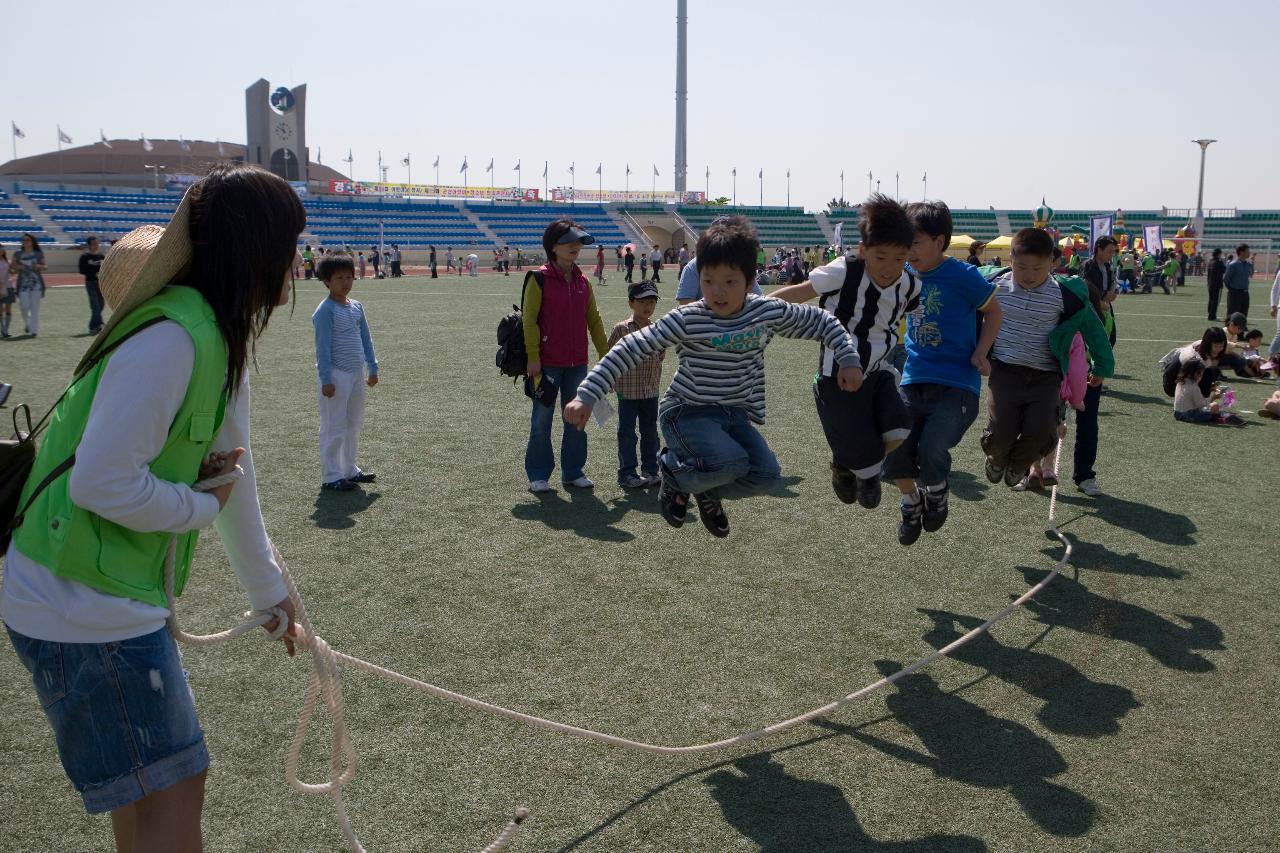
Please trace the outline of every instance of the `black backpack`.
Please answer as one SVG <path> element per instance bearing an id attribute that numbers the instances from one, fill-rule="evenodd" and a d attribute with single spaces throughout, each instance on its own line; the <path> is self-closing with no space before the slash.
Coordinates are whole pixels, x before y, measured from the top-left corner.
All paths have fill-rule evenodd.
<path id="1" fill-rule="evenodd" d="M 505 315 L 499 322 L 497 329 L 497 347 L 495 362 L 501 375 L 517 378 L 524 376 L 527 371 L 528 358 L 524 342 L 522 305 L 525 291 L 531 278 L 540 289 L 544 286 L 544 277 L 541 271 L 530 271 L 526 274 L 522 287 L 520 305 L 513 305 L 513 311 Z"/>

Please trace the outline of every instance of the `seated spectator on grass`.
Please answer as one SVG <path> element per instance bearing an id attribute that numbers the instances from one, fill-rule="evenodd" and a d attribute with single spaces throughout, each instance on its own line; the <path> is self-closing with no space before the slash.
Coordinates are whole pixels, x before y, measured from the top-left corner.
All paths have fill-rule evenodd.
<path id="1" fill-rule="evenodd" d="M 1206 424 L 1242 425 L 1244 420 L 1235 414 L 1221 412 L 1222 391 L 1215 387 L 1207 395 L 1202 391 L 1201 384 L 1207 371 L 1204 361 L 1194 357 L 1181 364 L 1178 374 L 1174 398 L 1174 419 L 1184 422 Z"/>

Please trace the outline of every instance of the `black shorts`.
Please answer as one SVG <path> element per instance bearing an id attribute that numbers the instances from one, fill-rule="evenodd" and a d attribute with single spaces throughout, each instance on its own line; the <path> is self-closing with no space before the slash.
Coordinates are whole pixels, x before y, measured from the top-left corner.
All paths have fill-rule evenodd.
<path id="1" fill-rule="evenodd" d="M 883 369 L 866 375 L 863 385 L 855 392 L 842 391 L 834 377 L 819 377 L 813 387 L 819 418 L 832 451 L 833 463 L 864 478 L 875 476 L 880 472 L 885 455 L 885 442 L 904 440 L 910 433 L 911 422 L 898 390 L 893 373 Z"/>

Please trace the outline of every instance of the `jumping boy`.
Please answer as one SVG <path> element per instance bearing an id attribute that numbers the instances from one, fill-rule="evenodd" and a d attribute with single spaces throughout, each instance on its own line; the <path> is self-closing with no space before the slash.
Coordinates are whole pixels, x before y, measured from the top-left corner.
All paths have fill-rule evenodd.
<path id="1" fill-rule="evenodd" d="M 901 494 L 899 540 L 905 546 L 917 541 L 923 529 L 934 533 L 944 525 L 949 511 L 950 450 L 957 445 L 977 417 L 982 376 L 989 373 L 987 355 L 1001 325 L 1002 312 L 993 287 L 973 266 L 946 255 L 954 231 L 949 207 L 938 200 L 908 204 L 907 212 L 917 230 L 907 259 L 921 281 L 920 306 L 908 316 L 905 346 L 907 356 L 899 392 L 909 417 L 910 434 L 886 459 L 884 477 L 894 480 Z"/>
<path id="2" fill-rule="evenodd" d="M 661 508 L 665 520 L 675 528 L 685 524 L 689 495 L 694 494 L 703 524 L 716 537 L 728 536 L 729 524 L 721 502 L 723 497 L 744 497 L 768 492 L 781 477 L 778 461 L 754 425 L 765 422 L 764 350 L 772 335 L 819 340 L 836 353 L 838 385 L 845 391 L 856 391 L 862 384 L 861 362 L 849 336 L 833 316 L 819 309 L 751 295 L 748 291 L 756 273 L 755 258 L 759 244 L 755 230 L 744 217 L 732 217 L 713 223 L 699 238 L 696 252 L 703 298 L 669 312 L 657 322 L 621 339 L 590 372 L 563 414 L 566 424 L 584 426 L 593 406 L 608 393 L 623 373 L 667 348 L 676 347 L 680 364 L 659 407 L 660 426 L 667 446 L 660 454 Z"/>
<path id="3" fill-rule="evenodd" d="M 901 203 L 877 193 L 861 205 L 857 224 L 862 240 L 857 252 L 811 271 L 808 281 L 780 288 L 771 295 L 789 302 L 804 302 L 819 295 L 819 306 L 834 316 L 849 333 L 857 349 L 864 374 L 864 384 L 854 393 L 843 392 L 837 382 L 839 367 L 831 353 L 823 348 L 813 388 L 819 418 L 832 453 L 832 486 L 838 498 L 847 505 L 855 502 L 868 509 L 878 506 L 881 499 L 881 474 L 885 457 L 909 435 L 911 424 L 899 394 L 890 356 L 897 344 L 900 319 L 919 305 L 920 279 L 904 268 L 916 229 Z"/>
<path id="4" fill-rule="evenodd" d="M 665 350 L 643 360 L 619 377 L 616 384 L 618 399 L 618 484 L 629 489 L 647 487 L 658 483 L 658 455 L 660 447 L 657 425 L 659 388 Z M 633 316 L 616 324 L 608 337 L 608 345 L 611 349 L 622 338 L 651 324 L 658 300 L 658 290 L 653 283 L 639 283 L 628 286 L 628 300 Z M 636 454 L 637 428 L 639 432 L 639 459 Z"/>
<path id="5" fill-rule="evenodd" d="M 1050 273 L 1054 246 L 1053 238 L 1043 230 L 1027 227 L 1012 238 L 1012 270 L 995 281 L 996 295 L 1004 316 L 992 349 L 989 385 L 989 422 L 982 435 L 982 446 L 987 456 L 985 470 L 988 481 L 1015 487 L 1027 474 L 1031 464 L 1051 451 L 1057 440 L 1061 381 L 1068 368 L 1073 337 L 1080 332 L 1092 362 L 1089 381 L 1096 384 L 1113 373 L 1114 361 L 1108 336 L 1097 313 L 1090 306 L 1087 286 L 1078 278 L 1055 279 Z"/>
<path id="6" fill-rule="evenodd" d="M 348 253 L 328 253 L 319 263 L 317 273 L 330 292 L 313 313 L 318 379 L 318 405 L 320 416 L 320 448 L 323 489 L 350 492 L 360 483 L 374 482 L 375 474 L 361 470 L 356 463 L 360 432 L 363 425 L 366 385 L 373 388 L 378 382 L 378 366 L 368 325 L 361 302 L 348 298 L 354 281 L 355 265 Z"/>

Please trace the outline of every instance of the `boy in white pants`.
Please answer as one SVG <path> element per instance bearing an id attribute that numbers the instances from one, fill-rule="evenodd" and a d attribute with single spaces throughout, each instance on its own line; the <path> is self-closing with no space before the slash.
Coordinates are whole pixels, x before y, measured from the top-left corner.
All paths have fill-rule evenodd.
<path id="1" fill-rule="evenodd" d="M 378 383 L 378 366 L 368 325 L 361 303 L 348 298 L 354 280 L 355 266 L 350 254 L 329 252 L 318 265 L 317 273 L 330 292 L 312 315 L 315 334 L 320 430 L 319 436 L 323 489 L 348 492 L 357 488 L 357 484 L 373 482 L 376 475 L 361 470 L 356 463 L 360 431 L 363 425 L 366 383 L 370 388 Z"/>

